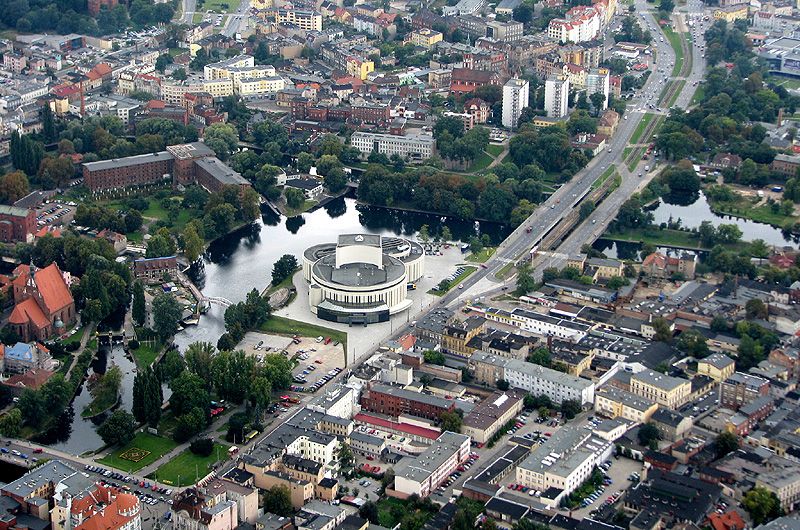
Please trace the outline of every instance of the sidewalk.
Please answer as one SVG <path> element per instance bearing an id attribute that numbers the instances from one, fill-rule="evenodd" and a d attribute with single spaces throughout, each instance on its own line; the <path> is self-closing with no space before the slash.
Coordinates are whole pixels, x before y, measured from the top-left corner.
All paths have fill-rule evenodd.
<path id="1" fill-rule="evenodd" d="M 81 339 L 80 345 L 78 349 L 72 354 L 72 361 L 70 366 L 65 375 L 65 379 L 69 381 L 72 370 L 76 363 L 79 356 L 85 349 L 90 339 L 94 335 L 96 324 L 91 322 L 86 328 Z"/>

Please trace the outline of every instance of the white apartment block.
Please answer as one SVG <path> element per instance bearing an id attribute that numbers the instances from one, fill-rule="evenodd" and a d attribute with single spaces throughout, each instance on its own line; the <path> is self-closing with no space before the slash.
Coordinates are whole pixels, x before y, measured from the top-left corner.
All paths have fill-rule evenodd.
<path id="1" fill-rule="evenodd" d="M 302 457 L 316 462 L 326 466 L 334 460 L 334 454 L 337 449 L 339 444 L 338 440 L 335 436 L 330 438 L 326 443 L 320 443 L 307 436 L 299 436 L 286 447 L 286 453 Z"/>
<path id="2" fill-rule="evenodd" d="M 235 83 L 234 87 L 237 93 L 243 96 L 258 94 L 268 94 L 275 93 L 287 87 L 287 80 L 280 76 L 270 76 L 268 77 L 252 78 L 242 79 Z"/>
<path id="3" fill-rule="evenodd" d="M 594 404 L 594 390 L 595 386 L 592 381 L 573 376 L 565 373 L 528 362 L 515 359 L 507 359 L 504 370 L 504 378 L 512 388 L 518 388 L 537 395 L 545 394 L 555 403 L 559 404 L 566 400 L 574 400 L 582 404 Z"/>
<path id="4" fill-rule="evenodd" d="M 608 69 L 604 68 L 599 68 L 597 69 L 592 69 L 587 76 L 587 96 L 595 93 L 599 93 L 603 95 L 605 99 L 600 110 L 605 110 L 608 106 L 610 91 L 610 73 Z"/>
<path id="5" fill-rule="evenodd" d="M 563 76 L 548 78 L 545 83 L 545 110 L 548 117 L 555 118 L 560 118 L 566 116 L 568 111 L 569 85 L 569 79 Z"/>
<path id="6" fill-rule="evenodd" d="M 361 409 L 358 403 L 359 393 L 355 389 L 345 386 L 338 386 L 313 399 L 307 406 L 308 409 L 323 413 L 332 416 L 345 419 L 352 419 L 355 414 Z"/>
<path id="7" fill-rule="evenodd" d="M 372 133 L 357 131 L 351 137 L 351 145 L 367 156 L 374 151 L 389 156 L 396 154 L 403 158 L 422 160 L 430 158 L 435 153 L 435 139 L 429 135 L 399 136 L 395 135 Z"/>
<path id="8" fill-rule="evenodd" d="M 502 126 L 513 129 L 517 128 L 521 114 L 523 109 L 529 106 L 529 82 L 525 80 L 516 78 L 512 78 L 503 86 L 502 113 Z"/>
<path id="9" fill-rule="evenodd" d="M 591 327 L 586 324 L 539 313 L 520 308 L 516 308 L 511 311 L 487 306 L 483 311 L 483 316 L 488 320 L 517 327 L 527 332 L 543 337 L 550 337 L 576 343 L 583 339 L 589 332 Z"/>
<path id="10" fill-rule="evenodd" d="M 466 459 L 470 452 L 471 437 L 447 431 L 440 435 L 434 443 L 416 458 L 404 457 L 395 467 L 395 479 L 394 490 L 404 496 L 417 495 L 422 498 L 427 497 Z"/>
<path id="11" fill-rule="evenodd" d="M 204 81 L 203 86 L 203 90 L 209 93 L 215 98 L 221 98 L 231 96 L 234 94 L 234 87 L 232 79 L 220 78 L 221 79 L 209 80 Z"/>
<path id="12" fill-rule="evenodd" d="M 177 83 L 165 83 L 161 85 L 161 99 L 170 105 L 183 106 L 185 102 L 184 94 L 191 93 L 202 92 L 205 90 L 204 83 L 200 82 L 194 83 L 187 83 L 179 82 Z"/>
<path id="13" fill-rule="evenodd" d="M 552 486 L 563 491 L 557 499 L 547 500 L 557 506 L 561 499 L 575 490 L 591 475 L 593 468 L 611 455 L 614 445 L 587 430 L 568 425 L 554 433 L 552 437 L 538 447 L 516 468 L 516 482 L 535 490 L 543 492 Z"/>
<path id="14" fill-rule="evenodd" d="M 231 69 L 254 67 L 255 63 L 254 57 L 246 54 L 242 54 L 214 63 L 210 63 L 204 67 L 204 79 L 211 80 L 222 78 L 231 78 Z"/>

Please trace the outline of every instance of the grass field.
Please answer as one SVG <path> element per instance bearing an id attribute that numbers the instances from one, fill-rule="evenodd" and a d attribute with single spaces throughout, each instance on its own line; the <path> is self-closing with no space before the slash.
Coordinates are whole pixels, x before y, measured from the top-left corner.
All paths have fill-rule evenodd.
<path id="1" fill-rule="evenodd" d="M 782 86 L 787 90 L 792 89 L 800 89 L 800 79 L 796 79 L 792 78 L 775 75 L 771 75 L 768 79 L 768 81 L 772 81 L 776 84 Z"/>
<path id="2" fill-rule="evenodd" d="M 690 104 L 693 105 L 700 103 L 704 97 L 705 89 L 704 84 L 700 82 L 696 88 L 695 92 L 691 101 Z"/>
<path id="3" fill-rule="evenodd" d="M 152 476 L 156 480 L 161 483 L 179 487 L 194 484 L 199 478 L 203 478 L 211 469 L 210 468 L 218 459 L 224 461 L 227 457 L 228 445 L 215 443 L 213 453 L 206 457 L 193 454 L 188 448 L 183 451 L 179 455 L 160 466 Z"/>
<path id="4" fill-rule="evenodd" d="M 776 213 L 767 205 L 754 206 L 749 199 L 742 197 L 738 201 L 732 202 L 713 202 L 709 200 L 709 204 L 712 211 L 721 215 L 729 215 L 744 218 L 778 227 L 782 227 L 789 222 L 794 222 L 798 219 L 793 216 L 787 216 L 780 212 Z"/>
<path id="5" fill-rule="evenodd" d="M 170 439 L 152 435 L 147 433 L 139 432 L 130 443 L 98 461 L 101 463 L 129 473 L 134 472 L 154 462 L 177 446 L 175 442 Z M 122 457 L 127 454 L 137 459 L 137 461 Z M 137 455 L 137 450 L 140 450 Z"/>
<path id="6" fill-rule="evenodd" d="M 637 144 L 641 138 L 647 126 L 653 119 L 654 115 L 647 112 L 642 118 L 638 124 L 632 135 L 629 144 Z"/>
<path id="7" fill-rule="evenodd" d="M 494 253 L 496 249 L 493 247 L 488 247 L 483 249 L 479 252 L 475 254 L 471 254 L 467 256 L 466 260 L 470 262 L 481 263 L 485 263 Z"/>
<path id="8" fill-rule="evenodd" d="M 499 279 L 504 279 L 509 276 L 510 273 L 514 266 L 514 262 L 508 262 L 502 267 L 498 271 L 495 276 Z"/>
<path id="9" fill-rule="evenodd" d="M 500 155 L 503 151 L 505 147 L 504 145 L 490 144 L 486 147 L 485 151 L 495 158 Z"/>
<path id="10" fill-rule="evenodd" d="M 300 207 L 296 209 L 291 208 L 287 205 L 285 209 L 285 214 L 287 217 L 291 217 L 299 215 L 309 210 L 315 206 L 319 202 L 314 200 L 306 199 Z"/>
<path id="11" fill-rule="evenodd" d="M 463 272 L 456 277 L 450 284 L 449 288 L 445 290 L 440 291 L 435 288 L 428 291 L 428 293 L 434 295 L 439 296 L 443 296 L 452 289 L 457 288 L 460 283 L 470 275 L 477 270 L 477 267 L 471 266 L 465 266 Z"/>
<path id="12" fill-rule="evenodd" d="M 206 12 L 204 11 L 210 10 L 217 13 L 231 13 L 236 11 L 240 4 L 240 0 L 204 0 L 202 3 L 198 2 L 196 10 Z"/>
<path id="13" fill-rule="evenodd" d="M 283 317 L 272 315 L 259 329 L 264 332 L 285 335 L 297 335 L 307 337 L 316 337 L 320 336 L 327 337 L 331 337 L 332 340 L 341 342 L 346 352 L 347 333 L 340 331 Z"/>
<path id="14" fill-rule="evenodd" d="M 591 190 L 594 190 L 601 186 L 605 181 L 608 178 L 614 173 L 615 169 L 612 165 L 605 170 L 601 176 L 597 178 L 591 187 Z"/>
<path id="15" fill-rule="evenodd" d="M 299 266 L 294 272 L 278 284 L 273 286 L 271 282 L 269 287 L 266 292 L 267 296 L 283 288 L 287 288 L 288 289 L 293 287 L 292 279 L 295 273 L 300 270 Z"/>
<path id="16" fill-rule="evenodd" d="M 142 342 L 137 350 L 130 350 L 138 366 L 143 368 L 149 366 L 154 362 L 161 350 L 161 345 L 152 345 Z"/>
<path id="17" fill-rule="evenodd" d="M 677 33 L 670 27 L 665 27 L 664 32 L 668 39 L 675 53 L 675 63 L 671 74 L 673 78 L 679 75 L 683 65 L 684 57 L 682 48 L 681 35 Z"/>
<path id="18" fill-rule="evenodd" d="M 470 172 L 475 172 L 480 171 L 485 169 L 494 161 L 494 157 L 489 154 L 483 151 L 478 158 L 472 164 L 469 169 Z"/>

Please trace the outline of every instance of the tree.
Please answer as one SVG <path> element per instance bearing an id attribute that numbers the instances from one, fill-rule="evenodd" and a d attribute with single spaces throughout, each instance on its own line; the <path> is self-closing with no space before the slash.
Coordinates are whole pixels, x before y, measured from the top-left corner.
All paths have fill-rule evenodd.
<path id="1" fill-rule="evenodd" d="M 770 521 L 780 516 L 782 513 L 780 502 L 775 493 L 768 490 L 761 486 L 756 486 L 745 494 L 743 498 L 742 505 L 749 514 L 756 526 Z"/>
<path id="2" fill-rule="evenodd" d="M 372 501 L 366 501 L 359 509 L 359 516 L 364 519 L 365 519 L 371 523 L 376 524 L 378 523 L 378 507 L 376 503 Z"/>
<path id="3" fill-rule="evenodd" d="M 577 414 L 581 412 L 582 408 L 580 402 L 574 400 L 566 399 L 568 400 L 563 400 L 560 406 L 560 410 L 563 416 L 568 420 L 573 419 Z"/>
<path id="4" fill-rule="evenodd" d="M 184 357 L 186 364 L 186 368 L 192 373 L 198 376 L 207 383 L 207 387 L 211 388 L 212 384 L 211 377 L 213 359 L 216 353 L 215 347 L 210 342 L 193 342 L 187 348 Z"/>
<path id="5" fill-rule="evenodd" d="M 287 205 L 291 208 L 295 209 L 299 208 L 303 205 L 305 200 L 305 196 L 303 192 L 296 188 L 289 188 L 284 191 L 285 196 Z"/>
<path id="6" fill-rule="evenodd" d="M 449 431 L 457 433 L 461 432 L 463 421 L 462 417 L 458 413 L 454 411 L 455 412 L 445 412 L 441 414 L 439 418 L 441 422 L 441 426 L 444 431 Z"/>
<path id="7" fill-rule="evenodd" d="M 206 128 L 204 132 L 204 140 L 206 145 L 215 152 L 218 158 L 224 161 L 232 155 L 237 150 L 239 139 L 237 130 L 232 124 L 226 123 L 214 123 Z"/>
<path id="8" fill-rule="evenodd" d="M 423 354 L 424 361 L 429 364 L 441 365 L 445 365 L 445 358 L 442 352 L 433 350 L 426 350 Z"/>
<path id="9" fill-rule="evenodd" d="M 152 303 L 153 324 L 154 330 L 161 339 L 165 340 L 177 332 L 178 324 L 182 315 L 182 309 L 180 305 L 173 295 L 169 293 L 160 293 L 154 299 Z"/>
<path id="10" fill-rule="evenodd" d="M 672 341 L 672 331 L 668 322 L 662 317 L 658 317 L 653 319 L 651 323 L 653 328 L 655 332 L 653 340 L 660 342 L 664 342 L 668 343 Z"/>
<path id="11" fill-rule="evenodd" d="M 525 263 L 518 268 L 516 287 L 515 293 L 519 296 L 526 294 L 534 289 L 536 283 L 532 273 L 532 270 L 529 263 Z"/>
<path id="12" fill-rule="evenodd" d="M 124 410 L 118 409 L 102 424 L 98 427 L 97 432 L 106 444 L 122 446 L 126 444 L 132 440 L 135 434 L 136 426 L 136 420 L 132 414 Z"/>
<path id="13" fill-rule="evenodd" d="M 506 380 L 502 379 L 498 379 L 496 383 L 497 388 L 502 391 L 505 391 L 509 389 L 510 385 Z"/>
<path id="14" fill-rule="evenodd" d="M 527 24 L 531 22 L 533 18 L 534 13 L 533 8 L 526 4 L 521 4 L 513 9 L 512 16 L 513 20 Z"/>
<path id="15" fill-rule="evenodd" d="M 199 258 L 203 250 L 204 244 L 202 239 L 199 235 L 194 225 L 190 223 L 185 228 L 182 235 L 184 254 L 189 261 L 193 263 Z"/>
<path id="16" fill-rule="evenodd" d="M 430 240 L 430 233 L 429 228 L 427 224 L 423 224 L 420 228 L 417 237 L 423 244 L 427 244 Z"/>
<path id="17" fill-rule="evenodd" d="M 28 388 L 23 391 L 18 402 L 18 407 L 22 415 L 23 423 L 37 428 L 46 417 L 46 404 L 41 393 Z"/>
<path id="18" fill-rule="evenodd" d="M 528 354 L 527 361 L 531 363 L 536 364 L 547 367 L 550 367 L 552 362 L 550 352 L 546 347 L 541 347 Z"/>
<path id="19" fill-rule="evenodd" d="M 132 316 L 135 323 L 140 326 L 144 325 L 146 321 L 146 307 L 144 289 L 143 284 L 139 281 L 134 282 L 133 291 Z"/>
<path id="20" fill-rule="evenodd" d="M 745 305 L 746 314 L 746 318 L 749 320 L 761 319 L 763 320 L 767 319 L 768 315 L 768 308 L 761 299 L 754 298 L 747 301 Z"/>
<path id="21" fill-rule="evenodd" d="M 1 417 L 0 418 L 0 434 L 5 437 L 14 438 L 18 437 L 22 428 L 22 414 L 19 408 L 13 408 Z"/>
<path id="22" fill-rule="evenodd" d="M 147 423 L 151 426 L 156 427 L 160 419 L 163 396 L 160 382 L 151 366 L 149 366 L 143 370 L 138 371 L 134 379 L 132 412 L 136 420 L 140 423 Z"/>
<path id="23" fill-rule="evenodd" d="M 299 266 L 296 257 L 290 254 L 285 254 L 273 265 L 272 278 L 272 285 L 278 285 L 293 274 L 298 267 Z"/>
<path id="24" fill-rule="evenodd" d="M 449 227 L 445 225 L 445 226 L 442 227 L 441 233 L 441 237 L 442 241 L 446 243 L 452 240 L 453 236 L 451 231 Z"/>
<path id="25" fill-rule="evenodd" d="M 201 438 L 196 440 L 191 443 L 189 448 L 192 453 L 196 455 L 206 457 L 210 456 L 213 452 L 214 446 L 214 441 L 208 438 Z"/>
<path id="26" fill-rule="evenodd" d="M 697 358 L 703 358 L 709 355 L 709 350 L 705 336 L 697 330 L 693 329 L 689 329 L 684 331 L 680 334 L 676 343 L 677 348 L 688 355 Z"/>
<path id="27" fill-rule="evenodd" d="M 7 204 L 12 204 L 29 193 L 29 182 L 27 176 L 21 171 L 15 171 L 4 174 L 0 180 L 0 201 Z"/>
<path id="28" fill-rule="evenodd" d="M 739 448 L 739 437 L 729 431 L 724 431 L 715 438 L 714 447 L 717 458 L 721 458 Z"/>
<path id="29" fill-rule="evenodd" d="M 263 505 L 266 512 L 273 513 L 280 516 L 287 517 L 293 513 L 293 509 L 290 494 L 288 487 L 281 485 L 277 485 L 263 492 Z"/>
<path id="30" fill-rule="evenodd" d="M 640 445 L 645 446 L 649 446 L 653 441 L 657 441 L 661 439 L 661 434 L 658 428 L 654 425 L 650 423 L 646 423 L 640 427 L 637 435 L 638 439 Z"/>
<path id="31" fill-rule="evenodd" d="M 297 168 L 300 173 L 309 173 L 312 168 L 316 162 L 314 156 L 307 152 L 302 152 L 298 155 L 297 162 Z"/>

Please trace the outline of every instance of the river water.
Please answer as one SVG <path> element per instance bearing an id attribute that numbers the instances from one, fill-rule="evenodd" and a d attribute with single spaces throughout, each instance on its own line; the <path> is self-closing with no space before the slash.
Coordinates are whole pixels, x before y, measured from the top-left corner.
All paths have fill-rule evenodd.
<path id="1" fill-rule="evenodd" d="M 723 224 L 735 224 L 742 232 L 742 241 L 749 241 L 761 239 L 769 245 L 780 247 L 788 246 L 794 248 L 798 248 L 800 241 L 800 236 L 794 235 L 767 224 L 737 217 L 717 214 L 712 211 L 705 196 L 701 192 L 695 201 L 687 205 L 667 203 L 662 199 L 649 208 L 653 212 L 655 224 L 666 223 L 680 219 L 682 228 L 698 228 L 702 222 L 708 220 L 715 226 Z M 637 255 L 641 245 L 637 243 L 621 242 L 599 239 L 593 246 L 610 258 L 623 259 L 638 259 Z"/>

